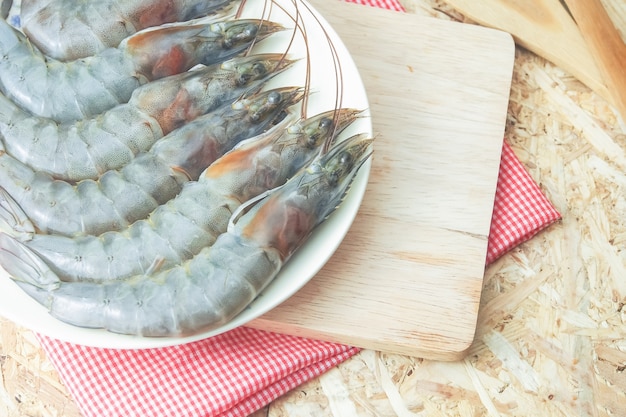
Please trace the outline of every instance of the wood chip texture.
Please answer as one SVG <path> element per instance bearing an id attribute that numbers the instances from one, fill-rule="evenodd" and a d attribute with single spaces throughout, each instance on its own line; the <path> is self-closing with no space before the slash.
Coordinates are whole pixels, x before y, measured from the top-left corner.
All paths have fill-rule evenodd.
<path id="1" fill-rule="evenodd" d="M 338 416 L 455 416 L 470 417 L 575 416 L 596 417 L 623 416 L 626 411 L 626 152 L 626 124 L 606 102 L 573 77 L 543 59 L 518 46 L 505 137 L 527 169 L 562 215 L 563 219 L 487 268 L 475 342 L 466 358 L 458 362 L 439 362 L 366 350 L 327 373 L 292 391 L 256 413 L 254 417 Z M 81 415 L 31 332 L 0 319 L 0 417 L 31 416 L 77 416 Z M 401 0 L 408 12 L 449 20 L 468 21 L 441 0 Z M 626 8 L 621 0 L 602 0 L 623 36 L 626 31 Z"/>

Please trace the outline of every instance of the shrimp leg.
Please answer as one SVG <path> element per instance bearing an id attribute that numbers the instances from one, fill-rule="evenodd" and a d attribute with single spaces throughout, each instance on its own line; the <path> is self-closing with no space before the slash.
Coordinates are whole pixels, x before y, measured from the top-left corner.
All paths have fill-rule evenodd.
<path id="1" fill-rule="evenodd" d="M 146 28 L 173 22 L 178 22 L 206 16 L 219 10 L 235 4 L 235 0 L 159 0 L 155 1 L 121 0 L 87 1 L 81 0 L 22 0 L 21 13 L 22 28 L 45 55 L 61 60 L 67 61 L 91 56 L 109 47 L 115 47 L 124 39 L 138 31 Z"/>
<path id="2" fill-rule="evenodd" d="M 175 26 L 143 31 L 125 40 L 116 48 L 109 48 L 93 56 L 70 62 L 60 62 L 45 56 L 30 43 L 28 39 L 4 20 L 0 20 L 0 80 L 0 90 L 22 108 L 37 116 L 50 118 L 58 122 L 71 122 L 97 115 L 117 105 L 127 102 L 136 88 L 147 82 L 183 72 L 198 64 L 210 65 L 224 61 L 244 51 L 253 44 L 282 29 L 280 25 L 256 19 L 244 19 L 189 26 Z"/>
<path id="3" fill-rule="evenodd" d="M 15 204 L 6 204 L 3 210 L 14 210 L 5 214 L 0 207 L 0 218 L 10 219 L 21 218 L 22 226 L 29 221 L 34 224 L 33 229 L 41 233 L 52 233 L 72 236 L 82 234 L 99 234 L 128 227 L 131 223 L 146 216 L 159 205 L 178 195 L 184 183 L 197 179 L 201 172 L 215 160 L 242 140 L 261 134 L 288 108 L 303 98 L 302 88 L 287 87 L 251 94 L 243 97 L 232 105 L 227 104 L 216 110 L 194 120 L 157 141 L 149 151 L 139 155 L 120 170 L 108 171 L 96 181 L 88 179 L 74 184 L 59 180 L 55 180 L 45 173 L 34 171 L 5 153 L 0 155 L 0 185 L 8 194 L 3 200 L 13 199 Z"/>
<path id="4" fill-rule="evenodd" d="M 24 290 L 49 310 L 54 317 L 76 326 L 107 329 L 113 332 L 147 336 L 180 336 L 214 328 L 229 321 L 255 299 L 258 295 L 276 276 L 284 264 L 303 243 L 313 230 L 329 216 L 342 201 L 356 173 L 371 153 L 371 141 L 358 135 L 341 143 L 298 173 L 282 187 L 255 205 L 249 212 L 242 216 L 231 230 L 219 236 L 213 246 L 204 249 L 191 259 L 169 269 L 150 275 L 139 275 L 126 279 L 103 283 L 65 282 L 51 278 L 54 274 L 41 263 L 26 271 L 15 268 L 9 272 Z M 4 250 L 0 254 L 2 264 L 13 266 L 17 263 L 10 260 L 14 253 Z M 32 279 L 30 271 L 47 276 L 47 280 L 40 286 L 38 278 Z M 0 234 L 0 247 L 4 243 Z"/>
<path id="5" fill-rule="evenodd" d="M 190 121 L 225 104 L 233 101 L 244 93 L 279 73 L 292 63 L 280 54 L 262 54 L 245 57 L 238 57 L 221 63 L 171 76 L 143 85 L 134 91 L 128 103 L 119 105 L 96 117 L 68 124 L 58 124 L 48 119 L 33 116 L 22 110 L 5 97 L 0 95 L 0 131 L 6 152 L 14 158 L 35 170 L 46 173 L 57 179 L 76 181 L 89 178 L 96 179 L 107 171 L 120 168 L 129 163 L 136 154 L 150 149 L 154 142 Z"/>
<path id="6" fill-rule="evenodd" d="M 65 281 L 104 281 L 118 279 L 146 272 L 157 267 L 164 268 L 181 262 L 196 254 L 203 248 L 212 244 L 221 233 L 225 232 L 231 215 L 242 203 L 282 184 L 316 156 L 324 144 L 350 124 L 359 112 L 350 108 L 337 111 L 325 112 L 294 124 L 288 129 L 274 129 L 261 136 L 244 142 L 209 166 L 197 182 L 188 182 L 178 196 L 159 207 L 145 220 L 137 221 L 127 228 L 118 232 L 107 232 L 98 236 L 84 236 L 71 238 L 55 235 L 37 234 L 22 242 L 50 266 Z"/>

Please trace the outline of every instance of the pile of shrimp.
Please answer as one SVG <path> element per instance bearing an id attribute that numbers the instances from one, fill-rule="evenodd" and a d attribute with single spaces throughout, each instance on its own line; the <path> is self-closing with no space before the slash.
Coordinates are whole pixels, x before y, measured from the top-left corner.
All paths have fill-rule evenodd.
<path id="1" fill-rule="evenodd" d="M 0 4 L 0 152 L 0 263 L 14 283 L 61 321 L 77 326 L 139 336 L 184 336 L 219 328 L 239 314 L 269 285 L 292 256 L 343 201 L 360 169 L 372 154 L 372 141 L 357 122 L 367 110 L 344 106 L 343 72 L 336 47 L 319 18 L 302 0 L 175 0 L 146 2 L 135 0 L 23 0 L 19 7 L 5 0 Z M 325 59 L 315 58 L 308 41 L 311 28 L 317 29 Z M 318 77 L 316 86 L 330 91 L 312 91 L 313 77 Z"/>

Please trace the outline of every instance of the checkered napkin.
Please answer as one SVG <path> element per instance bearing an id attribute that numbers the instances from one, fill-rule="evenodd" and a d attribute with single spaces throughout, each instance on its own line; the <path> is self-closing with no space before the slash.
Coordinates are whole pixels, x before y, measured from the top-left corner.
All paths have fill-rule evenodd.
<path id="1" fill-rule="evenodd" d="M 72 344 L 41 335 L 37 335 L 40 342 L 81 411 L 87 417 L 126 416 L 185 416 L 245 416 L 262 407 L 293 388 L 321 374 L 357 353 L 358 348 L 240 327 L 229 332 L 204 340 L 177 346 L 154 349 L 130 350 L 103 349 Z M 491 262 L 559 218 L 559 214 L 546 199 L 524 169 L 509 146 L 505 144 L 503 150 L 488 250 L 487 263 Z M 347 0 L 353 2 L 402 11 L 402 6 L 394 0 Z"/>
<path id="2" fill-rule="evenodd" d="M 509 145 L 505 142 L 503 148 L 489 237 L 486 264 L 489 264 L 518 245 L 526 241 L 549 225 L 560 219 L 560 215 L 543 194 L 537 185 L 525 170 Z"/>

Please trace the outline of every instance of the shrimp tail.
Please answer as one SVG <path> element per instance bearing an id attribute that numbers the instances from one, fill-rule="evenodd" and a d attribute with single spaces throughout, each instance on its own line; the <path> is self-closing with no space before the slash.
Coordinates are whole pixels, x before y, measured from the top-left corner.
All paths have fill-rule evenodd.
<path id="1" fill-rule="evenodd" d="M 35 285 L 26 282 L 20 281 L 14 279 L 15 284 L 19 286 L 24 292 L 45 308 L 50 309 L 52 302 L 52 298 L 50 292 Z"/>
<path id="2" fill-rule="evenodd" d="M 103 325 L 103 314 L 85 314 L 85 302 L 95 311 L 100 310 L 102 306 L 96 301 L 103 298 L 104 288 L 84 283 L 78 283 L 74 286 L 61 286 L 53 292 L 44 289 L 30 283 L 19 281 L 14 281 L 24 292 L 45 308 L 48 309 L 51 316 L 69 324 L 78 325 L 88 328 L 101 328 Z M 87 296 L 89 301 L 86 301 L 78 295 Z"/>
<path id="3" fill-rule="evenodd" d="M 43 290 L 48 291 L 58 288 L 61 283 L 60 279 L 41 258 L 31 251 L 26 245 L 12 237 L 4 233 L 0 233 L 0 263 L 3 267 L 12 277 L 14 281 L 26 283 Z"/>
<path id="4" fill-rule="evenodd" d="M 6 190 L 0 187 L 0 232 L 2 232 L 23 241 L 30 240 L 36 231 L 34 225 L 19 205 L 9 194 Z"/>

